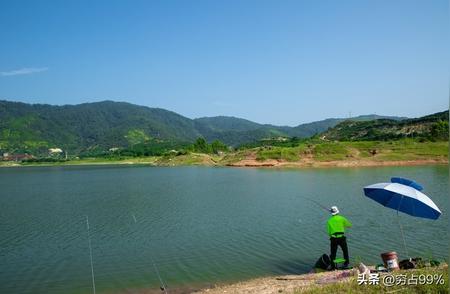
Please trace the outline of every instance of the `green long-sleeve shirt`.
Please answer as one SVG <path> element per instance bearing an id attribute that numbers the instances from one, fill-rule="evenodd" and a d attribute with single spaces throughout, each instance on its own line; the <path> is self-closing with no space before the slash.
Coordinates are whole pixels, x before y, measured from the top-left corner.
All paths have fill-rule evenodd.
<path id="1" fill-rule="evenodd" d="M 338 232 L 343 233 L 345 232 L 345 228 L 353 226 L 352 225 L 350 221 L 349 221 L 344 217 L 338 214 L 333 216 L 332 216 L 328 219 L 327 224 L 327 228 L 329 236 L 330 236 Z"/>

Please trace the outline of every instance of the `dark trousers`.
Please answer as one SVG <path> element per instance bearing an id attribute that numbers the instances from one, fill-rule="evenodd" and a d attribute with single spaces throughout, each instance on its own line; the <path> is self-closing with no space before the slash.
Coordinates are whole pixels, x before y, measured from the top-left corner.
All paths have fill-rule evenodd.
<path id="1" fill-rule="evenodd" d="M 331 237 L 330 240 L 330 248 L 331 252 L 330 257 L 333 270 L 335 267 L 334 260 L 336 257 L 337 250 L 338 246 L 340 246 L 343 252 L 344 258 L 346 260 L 344 265 L 348 265 L 349 263 L 349 257 L 347 244 L 346 239 L 346 237 L 341 237 L 337 238 Z"/>

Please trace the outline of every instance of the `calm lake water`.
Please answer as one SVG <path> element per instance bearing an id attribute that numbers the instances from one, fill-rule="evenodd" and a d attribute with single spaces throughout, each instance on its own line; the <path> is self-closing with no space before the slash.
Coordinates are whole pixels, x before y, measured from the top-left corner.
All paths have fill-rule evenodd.
<path id="1" fill-rule="evenodd" d="M 328 213 L 304 197 L 310 197 L 327 206 L 336 205 L 354 224 L 348 237 L 351 258 L 354 263 L 360 259 L 367 263 L 380 263 L 379 253 L 394 249 L 405 258 L 396 213 L 363 196 L 362 187 L 372 183 L 388 181 L 393 176 L 401 176 L 414 179 L 425 186 L 425 191 L 444 213 L 436 222 L 400 214 L 410 255 L 432 256 L 439 259 L 446 258 L 449 251 L 448 218 L 449 175 L 447 166 L 313 169 L 290 170 L 190 167 L 90 167 L 52 167 L 0 168 L 0 293 L 93 293 L 86 216 L 89 218 L 93 260 L 97 293 L 113 293 L 135 288 L 158 288 L 160 284 L 155 267 L 169 289 L 199 287 L 216 283 L 225 283 L 259 276 L 308 272 L 321 254 L 328 253 L 329 245 L 325 224 Z"/>

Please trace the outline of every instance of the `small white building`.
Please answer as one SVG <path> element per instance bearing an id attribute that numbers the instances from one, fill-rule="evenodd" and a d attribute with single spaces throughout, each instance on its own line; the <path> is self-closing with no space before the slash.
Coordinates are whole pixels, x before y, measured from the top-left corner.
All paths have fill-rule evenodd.
<path id="1" fill-rule="evenodd" d="M 59 154 L 63 153 L 63 150 L 59 148 L 49 148 L 48 150 L 50 154 Z"/>

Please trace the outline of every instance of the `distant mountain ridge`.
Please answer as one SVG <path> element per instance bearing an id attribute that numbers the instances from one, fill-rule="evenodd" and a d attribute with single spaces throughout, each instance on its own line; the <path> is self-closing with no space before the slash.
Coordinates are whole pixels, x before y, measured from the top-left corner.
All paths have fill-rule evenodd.
<path id="1" fill-rule="evenodd" d="M 309 137 L 322 132 L 346 120 L 359 121 L 365 121 L 379 119 L 385 119 L 400 120 L 407 119 L 406 117 L 386 116 L 382 116 L 374 114 L 364 115 L 351 118 L 331 118 L 314 122 L 301 124 L 295 127 L 283 126 L 279 126 L 268 124 L 259 124 L 245 119 L 233 117 L 222 116 L 210 117 L 206 117 L 194 119 L 196 123 L 196 127 L 208 141 L 217 139 L 231 145 L 237 145 L 265 138 L 283 136 L 303 138 Z"/>
<path id="2" fill-rule="evenodd" d="M 129 103 L 108 101 L 59 106 L 43 104 L 30 104 L 0 100 L 0 150 L 45 150 L 51 147 L 59 147 L 73 152 L 93 148 L 109 149 L 115 147 L 124 147 L 150 140 L 156 140 L 184 142 L 192 142 L 199 137 L 204 137 L 207 141 L 220 140 L 229 145 L 234 146 L 267 138 L 280 136 L 299 137 L 309 137 L 317 133 L 321 133 L 345 120 L 341 118 L 335 118 L 299 125 L 294 127 L 260 124 L 240 118 L 223 116 L 191 119 L 165 109 L 134 105 Z M 352 120 L 368 120 L 385 117 L 373 115 L 352 118 Z M 394 120 L 405 119 L 397 117 L 387 117 Z"/>
<path id="3" fill-rule="evenodd" d="M 325 140 L 350 141 L 379 140 L 394 140 L 407 137 L 412 138 L 416 138 L 436 140 L 448 140 L 449 130 L 448 124 L 449 118 L 449 111 L 444 111 L 418 118 L 398 120 L 386 119 L 378 119 L 370 121 L 354 121 L 348 120 L 342 122 L 322 133 L 320 137 Z"/>

